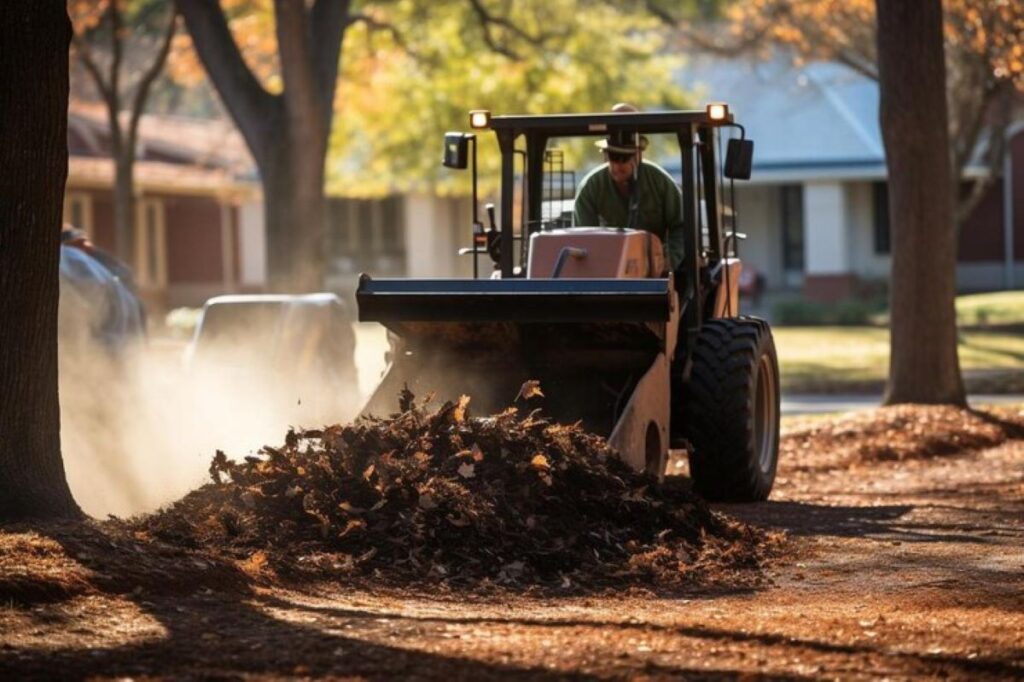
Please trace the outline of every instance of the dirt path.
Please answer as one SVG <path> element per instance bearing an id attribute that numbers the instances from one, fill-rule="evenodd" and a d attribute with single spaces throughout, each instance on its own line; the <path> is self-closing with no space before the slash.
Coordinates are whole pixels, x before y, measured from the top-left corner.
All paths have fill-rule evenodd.
<path id="1" fill-rule="evenodd" d="M 956 455 L 869 464 L 810 449 L 784 460 L 771 503 L 722 508 L 743 520 L 787 531 L 791 551 L 769 570 L 770 584 L 755 590 L 665 596 L 634 590 L 630 594 L 541 598 L 521 596 L 483 597 L 341 590 L 261 591 L 242 597 L 208 590 L 182 597 L 138 593 L 122 597 L 92 594 L 30 606 L 0 605 L 0 678 L 164 675 L 176 678 L 297 677 L 547 678 L 682 677 L 702 679 L 891 678 L 940 677 L 969 680 L 1024 678 L 1024 441 L 1013 440 L 1004 445 Z"/>

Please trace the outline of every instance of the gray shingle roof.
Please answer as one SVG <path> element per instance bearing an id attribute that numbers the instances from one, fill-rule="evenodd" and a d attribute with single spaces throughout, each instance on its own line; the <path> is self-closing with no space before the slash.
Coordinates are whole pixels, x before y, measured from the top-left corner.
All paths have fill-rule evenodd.
<path id="1" fill-rule="evenodd" d="M 884 173 L 884 152 L 878 120 L 878 91 L 876 82 L 836 63 L 814 63 L 794 67 L 784 58 L 761 62 L 706 58 L 700 57 L 692 60 L 679 74 L 678 81 L 702 101 L 727 101 L 738 122 L 746 127 L 748 137 L 755 141 L 754 179 L 790 175 L 805 177 L 811 173 L 839 176 L 881 177 Z"/>

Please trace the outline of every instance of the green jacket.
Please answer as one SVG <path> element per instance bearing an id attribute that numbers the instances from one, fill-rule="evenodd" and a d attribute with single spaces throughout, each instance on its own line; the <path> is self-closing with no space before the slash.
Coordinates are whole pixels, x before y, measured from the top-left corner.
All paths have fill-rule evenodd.
<path id="1" fill-rule="evenodd" d="M 636 227 L 650 231 L 661 239 L 665 249 L 665 255 L 671 269 L 675 270 L 683 261 L 684 243 L 681 191 L 668 173 L 655 163 L 644 160 L 639 169 L 635 192 L 639 189 L 639 208 L 640 218 Z M 618 193 L 606 164 L 588 173 L 581 182 L 574 203 L 574 226 L 584 226 L 628 227 L 630 199 Z"/>

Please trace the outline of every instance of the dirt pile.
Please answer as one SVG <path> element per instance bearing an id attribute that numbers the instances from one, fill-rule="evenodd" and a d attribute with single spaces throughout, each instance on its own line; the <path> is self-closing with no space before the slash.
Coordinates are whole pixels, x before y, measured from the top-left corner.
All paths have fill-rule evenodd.
<path id="1" fill-rule="evenodd" d="M 780 442 L 780 461 L 800 462 L 805 453 L 828 452 L 831 459 L 847 463 L 883 461 L 899 461 L 951 455 L 996 446 L 1008 440 L 1024 438 L 1024 409 L 1008 407 L 991 407 L 983 410 L 963 409 L 947 406 L 897 405 L 817 423 L 812 421 L 789 430 Z"/>
<path id="2" fill-rule="evenodd" d="M 279 571 L 308 569 L 339 575 L 372 575 L 375 580 L 545 585 L 563 587 L 635 584 L 667 585 L 754 580 L 772 537 L 715 513 L 680 484 L 659 485 L 652 477 L 636 474 L 617 459 L 604 440 L 575 426 L 552 424 L 536 411 L 524 413 L 514 408 L 486 418 L 470 417 L 468 397 L 433 410 L 404 393 L 401 413 L 317 430 L 289 431 L 282 447 L 268 447 L 236 464 L 219 451 L 209 467 L 213 481 L 166 510 L 138 523 L 161 540 L 228 553 L 256 568 L 265 564 Z"/>

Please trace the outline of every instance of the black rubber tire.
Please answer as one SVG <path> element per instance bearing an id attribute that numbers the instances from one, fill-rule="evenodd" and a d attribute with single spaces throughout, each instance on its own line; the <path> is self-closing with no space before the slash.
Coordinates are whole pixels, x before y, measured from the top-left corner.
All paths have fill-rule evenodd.
<path id="1" fill-rule="evenodd" d="M 778 362 L 772 333 L 766 321 L 751 317 L 713 319 L 704 324 L 697 338 L 692 357 L 692 369 L 689 379 L 673 393 L 672 420 L 680 426 L 679 433 L 691 445 L 689 458 L 691 475 L 696 490 L 707 499 L 719 501 L 752 502 L 767 499 L 774 482 L 778 458 L 780 407 Z"/>

